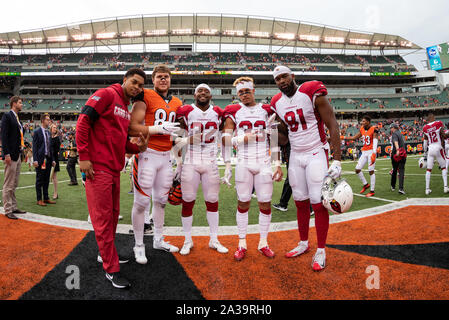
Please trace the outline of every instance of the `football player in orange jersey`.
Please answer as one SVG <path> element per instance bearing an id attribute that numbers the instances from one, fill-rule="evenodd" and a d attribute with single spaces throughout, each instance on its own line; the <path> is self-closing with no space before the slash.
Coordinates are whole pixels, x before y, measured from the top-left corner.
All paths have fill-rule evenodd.
<path id="1" fill-rule="evenodd" d="M 141 264 L 146 264 L 145 247 L 143 241 L 145 218 L 149 223 L 149 216 L 146 216 L 152 199 L 153 203 L 152 211 L 154 224 L 153 248 L 170 252 L 178 252 L 178 248 L 164 241 L 163 232 L 165 208 L 168 198 L 168 193 L 173 181 L 173 174 L 171 155 L 172 142 L 171 135 L 179 129 L 179 123 L 175 122 L 178 109 L 182 104 L 181 100 L 176 97 L 169 95 L 169 91 L 171 83 L 171 71 L 166 65 L 158 65 L 153 69 L 152 78 L 154 89 L 146 89 L 134 99 L 129 132 L 131 136 L 149 132 L 150 136 L 147 150 L 135 156 L 133 168 L 134 194 L 134 200 L 132 212 L 132 220 L 135 243 L 134 250 L 136 261 Z"/>
<path id="2" fill-rule="evenodd" d="M 355 172 L 357 174 L 363 185 L 363 187 L 360 193 L 363 194 L 370 187 L 370 191 L 365 197 L 370 197 L 374 196 L 375 192 L 375 164 L 377 152 L 378 140 L 378 131 L 377 127 L 371 125 L 371 118 L 367 116 L 362 117 L 360 132 L 352 137 L 343 137 L 344 140 L 356 140 L 362 137 L 363 144 L 362 153 L 356 167 Z M 361 170 L 366 164 L 368 162 L 368 168 L 370 176 L 370 183 L 368 183 L 363 174 Z"/>

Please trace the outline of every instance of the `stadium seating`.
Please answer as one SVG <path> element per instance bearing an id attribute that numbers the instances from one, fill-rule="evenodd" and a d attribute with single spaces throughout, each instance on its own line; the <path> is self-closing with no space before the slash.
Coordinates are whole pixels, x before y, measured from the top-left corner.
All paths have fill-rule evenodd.
<path id="1" fill-rule="evenodd" d="M 155 64 L 162 63 L 169 64 L 179 71 L 206 70 L 227 70 L 232 69 L 259 71 L 272 70 L 276 65 L 281 64 L 289 65 L 293 70 L 342 72 L 347 71 L 386 72 L 393 72 L 401 70 L 415 70 L 414 66 L 409 66 L 400 55 L 380 56 L 331 54 L 333 55 L 319 54 L 265 53 L 242 53 L 238 52 L 218 53 L 207 52 L 183 54 L 153 53 L 106 53 L 72 54 L 24 55 L 13 56 L 9 55 L 0 55 L 0 72 L 48 71 L 52 72 L 71 71 L 89 71 L 124 70 L 133 66 L 138 66 L 150 69 Z"/>

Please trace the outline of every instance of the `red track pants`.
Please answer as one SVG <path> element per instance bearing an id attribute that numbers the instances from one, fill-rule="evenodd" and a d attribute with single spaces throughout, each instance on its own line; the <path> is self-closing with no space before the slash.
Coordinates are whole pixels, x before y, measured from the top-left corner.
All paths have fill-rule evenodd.
<path id="1" fill-rule="evenodd" d="M 106 272 L 111 273 L 120 271 L 118 254 L 115 245 L 115 237 L 120 209 L 120 175 L 114 176 L 109 173 L 102 171 L 96 171 L 93 180 L 87 179 L 85 184 L 87 203 L 90 216 L 100 254 L 103 261 L 103 267 Z"/>

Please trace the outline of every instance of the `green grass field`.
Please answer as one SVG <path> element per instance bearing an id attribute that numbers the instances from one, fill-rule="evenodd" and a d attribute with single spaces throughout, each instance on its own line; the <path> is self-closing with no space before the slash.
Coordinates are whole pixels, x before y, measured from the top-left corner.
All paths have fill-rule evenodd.
<path id="1" fill-rule="evenodd" d="M 58 174 L 58 188 L 59 198 L 56 205 L 50 205 L 43 207 L 36 205 L 35 178 L 34 168 L 30 172 L 27 165 L 23 164 L 19 183 L 19 187 L 16 191 L 16 195 L 20 209 L 39 214 L 70 219 L 83 220 L 87 219 L 88 213 L 84 189 L 81 183 L 77 186 L 68 186 L 69 179 L 65 165 L 61 164 L 61 170 Z M 428 197 L 424 195 L 425 183 L 425 170 L 418 168 L 418 156 L 407 158 L 405 184 L 406 196 L 390 191 L 390 175 L 391 163 L 390 159 L 378 159 L 376 163 L 376 197 L 383 200 L 355 196 L 351 211 L 359 210 L 374 207 L 409 198 L 442 197 L 448 196 L 443 193 L 443 183 L 440 170 L 436 164 L 432 174 L 431 183 L 432 194 Z M 222 185 L 220 192 L 219 210 L 220 214 L 220 226 L 232 226 L 236 224 L 235 219 L 237 200 L 235 189 Z M 121 214 L 123 218 L 120 223 L 131 224 L 131 212 L 133 201 L 133 195 L 127 194 L 130 190 L 129 171 L 121 175 Z M 356 163 L 351 161 L 342 163 L 343 176 L 353 188 L 354 193 L 358 194 L 361 189 L 361 182 L 354 173 Z M 200 186 L 194 211 L 194 226 L 207 226 L 206 211 L 201 188 Z M 167 204 L 165 221 L 167 226 L 181 226 L 181 206 L 174 206 Z M 296 221 L 296 209 L 292 198 L 289 204 L 289 209 L 286 213 L 273 209 L 272 222 Z M 257 200 L 253 198 L 249 216 L 249 224 L 258 224 L 258 217 Z M 272 202 L 277 203 L 281 194 L 283 183 L 275 183 Z M 0 178 L 3 183 L 4 166 L 1 162 L 0 169 Z M 50 183 L 49 192 L 51 198 L 53 192 L 53 185 Z M 369 176 L 365 169 L 365 177 L 369 183 Z M 220 172 L 222 176 L 224 168 L 221 168 Z M 78 178 L 82 178 L 79 171 Z"/>

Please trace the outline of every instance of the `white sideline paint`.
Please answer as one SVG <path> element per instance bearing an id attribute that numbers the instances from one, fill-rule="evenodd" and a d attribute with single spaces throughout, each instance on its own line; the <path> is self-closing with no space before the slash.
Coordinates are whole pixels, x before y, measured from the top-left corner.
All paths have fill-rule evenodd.
<path id="1" fill-rule="evenodd" d="M 396 201 L 389 204 L 377 207 L 360 210 L 339 215 L 334 215 L 330 217 L 330 224 L 339 223 L 363 218 L 380 214 L 409 206 L 449 206 L 449 198 L 414 198 L 401 201 Z M 32 213 L 20 214 L 19 219 L 46 224 L 76 229 L 93 231 L 92 225 L 87 222 L 87 216 L 85 221 L 67 219 L 51 217 Z M 297 230 L 297 221 L 288 221 L 290 222 L 272 223 L 270 227 L 270 232 L 294 230 Z M 184 236 L 182 227 L 164 227 L 164 235 L 171 236 Z M 220 226 L 218 235 L 238 235 L 236 226 Z M 193 227 L 192 232 L 192 236 L 209 236 L 209 226 L 204 227 Z M 132 225 L 119 224 L 117 228 L 117 233 L 125 234 L 129 234 L 129 230 L 132 229 Z M 259 229 L 258 225 L 248 225 L 248 234 L 259 234 Z M 310 228 L 315 226 L 315 220 L 313 217 L 310 222 Z M 0 206 L 0 213 L 4 215 L 4 209 Z"/>

